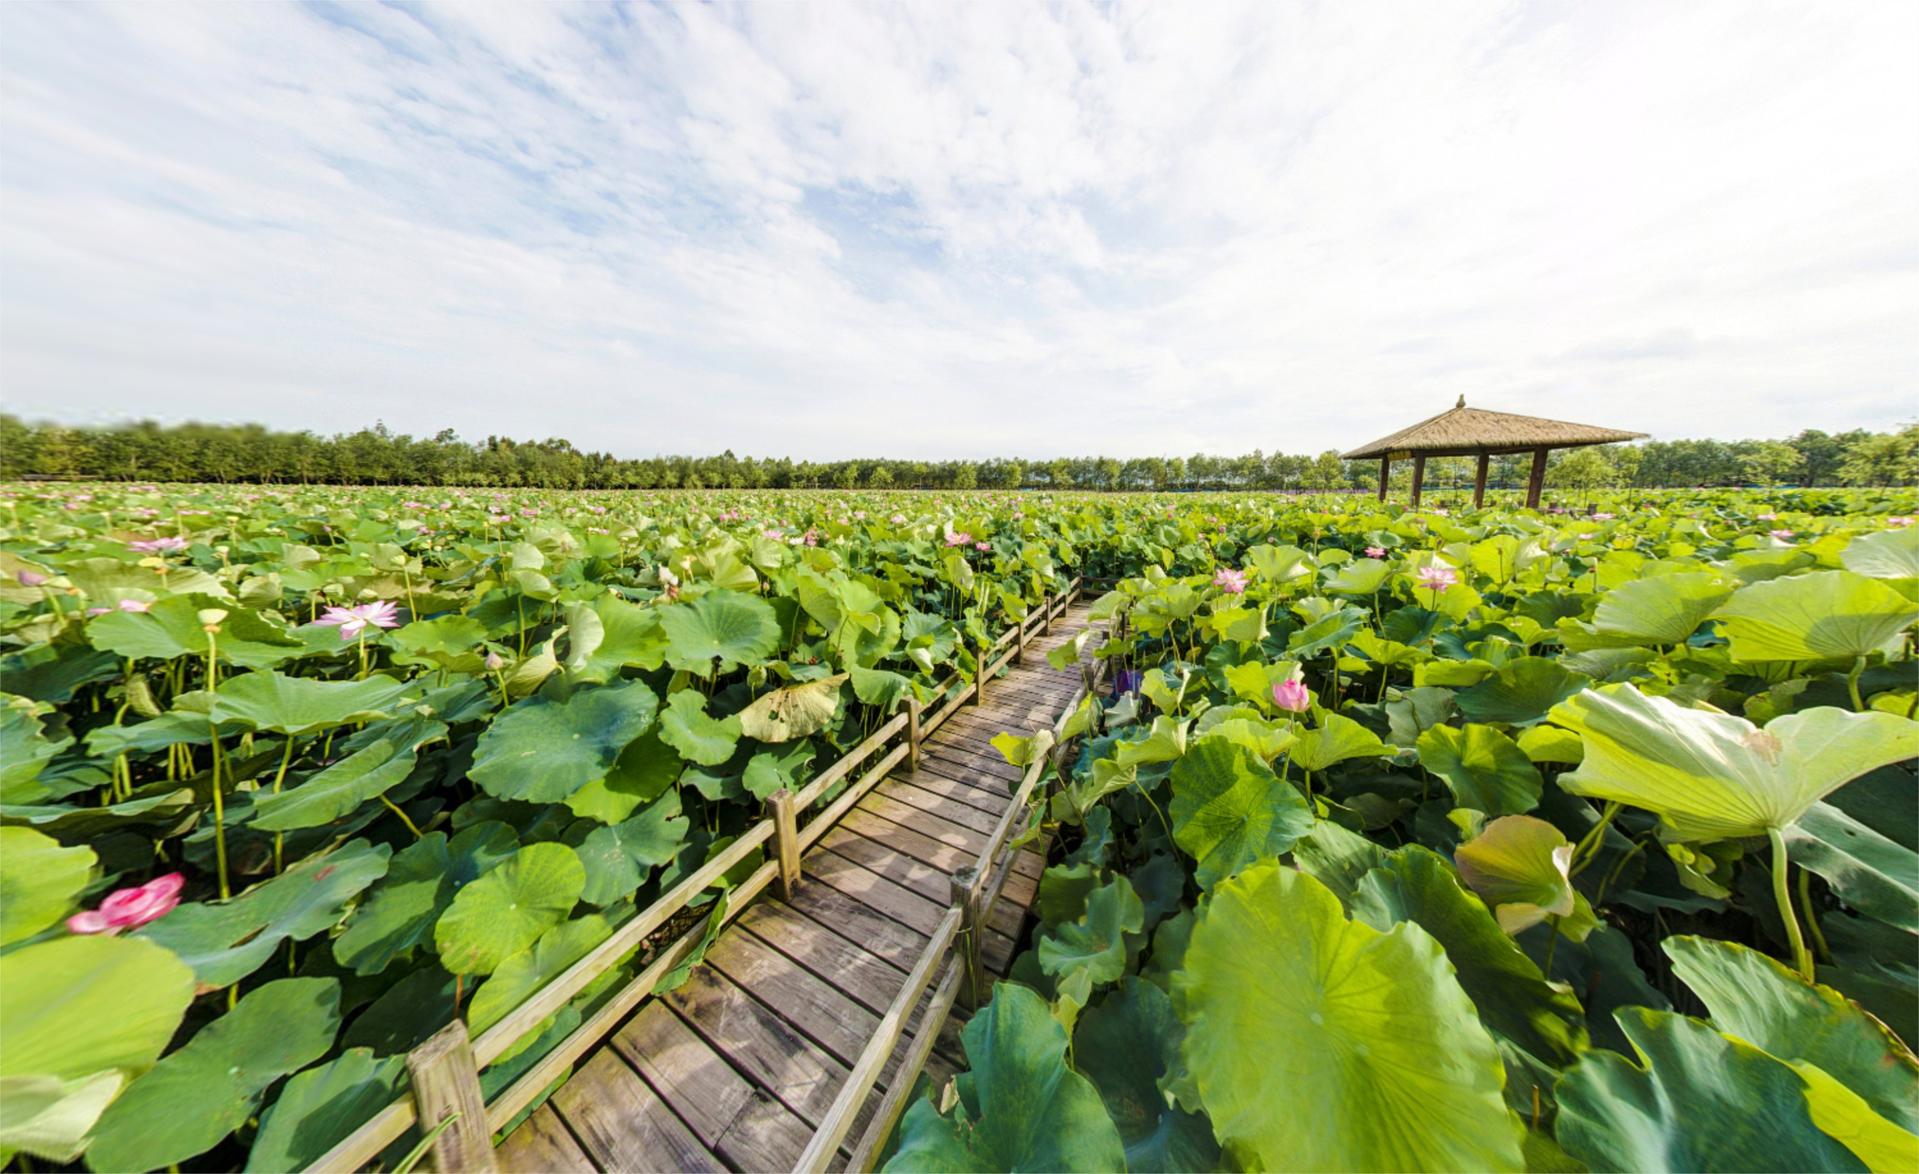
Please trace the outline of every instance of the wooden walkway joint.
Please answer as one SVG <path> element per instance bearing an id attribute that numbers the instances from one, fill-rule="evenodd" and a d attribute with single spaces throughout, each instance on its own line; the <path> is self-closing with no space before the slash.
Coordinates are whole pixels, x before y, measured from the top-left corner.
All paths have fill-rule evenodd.
<path id="1" fill-rule="evenodd" d="M 906 706 L 901 744 L 881 762 L 871 789 L 851 788 L 818 819 L 798 829 L 791 794 L 769 801 L 770 851 L 780 884 L 738 912 L 680 988 L 637 1005 L 495 1152 L 499 1169 L 511 1171 L 806 1170 L 864 1168 L 874 1160 L 920 1071 L 941 1082 L 963 1065 L 957 1027 L 1010 965 L 1045 862 L 1039 850 L 1002 848 L 1021 824 L 1042 769 L 1012 767 L 989 743 L 1002 730 L 1025 734 L 1057 727 L 1093 679 L 1083 665 L 1053 670 L 1044 657 L 1088 625 L 1088 608 L 1068 602 L 1022 630 L 1001 661 L 1009 671 L 923 737 L 919 705 Z"/>

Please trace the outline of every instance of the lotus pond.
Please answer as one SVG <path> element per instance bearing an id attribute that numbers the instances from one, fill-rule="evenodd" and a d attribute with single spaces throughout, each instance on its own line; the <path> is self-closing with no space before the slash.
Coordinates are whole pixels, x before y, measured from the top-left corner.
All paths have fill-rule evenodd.
<path id="1" fill-rule="evenodd" d="M 300 1169 L 404 1089 L 404 1054 L 455 1016 L 482 1030 L 731 843 L 778 790 L 802 786 L 906 703 L 971 677 L 984 644 L 1076 574 L 1101 579 L 1108 689 L 1076 712 L 1038 817 L 1054 844 L 1028 949 L 963 1035 L 970 1071 L 914 1101 L 887 1159 L 892 1169 L 1899 1169 L 1919 1168 L 1919 799 L 1914 627 L 1919 618 L 1919 530 L 1912 491 L 1601 495 L 1566 512 L 1405 510 L 1360 498 L 896 493 L 573 493 L 24 484 L 0 491 L 0 1149 L 18 1167 Z M 489 1094 L 524 1072 L 639 966 L 586 990 L 481 1073 Z M 1009 758 L 1041 752 L 1008 735 Z"/>

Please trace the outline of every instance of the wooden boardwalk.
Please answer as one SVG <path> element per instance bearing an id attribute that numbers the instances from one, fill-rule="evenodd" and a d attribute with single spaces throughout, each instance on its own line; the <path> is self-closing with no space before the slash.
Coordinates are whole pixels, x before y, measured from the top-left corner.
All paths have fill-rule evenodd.
<path id="1" fill-rule="evenodd" d="M 771 889 L 727 926 L 682 988 L 643 1003 L 496 1151 L 501 1169 L 511 1171 L 792 1170 L 952 902 L 950 874 L 977 862 L 1022 776 L 989 743 L 1001 731 L 1027 732 L 1052 725 L 1081 684 L 1079 669 L 1052 670 L 1044 655 L 1087 625 L 1087 608 L 1080 604 L 1027 645 L 1025 663 L 987 686 L 985 706 L 964 708 L 925 740 L 919 769 L 896 768 L 819 840 L 801 861 L 802 880 L 789 901 Z M 999 900 L 985 918 L 981 958 L 992 975 L 1003 975 L 1011 961 L 1044 864 L 1042 854 L 1028 848 L 1016 857 Z M 965 1013 L 957 1006 L 938 1036 L 925 1072 L 941 1082 L 964 1062 L 956 1034 Z M 868 1095 L 852 1134 L 856 1139 L 892 1081 L 902 1046 Z M 906 1032 L 912 1039 L 929 1000 L 923 996 Z"/>

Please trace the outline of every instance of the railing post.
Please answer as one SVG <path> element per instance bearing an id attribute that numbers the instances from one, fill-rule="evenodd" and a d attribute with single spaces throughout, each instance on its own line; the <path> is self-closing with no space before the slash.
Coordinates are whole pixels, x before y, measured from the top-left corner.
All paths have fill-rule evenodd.
<path id="1" fill-rule="evenodd" d="M 406 1055 L 420 1133 L 424 1135 L 452 1117 L 452 1121 L 438 1134 L 426 1158 L 431 1169 L 444 1172 L 465 1171 L 491 1172 L 497 1169 L 477 1067 L 465 1022 L 456 1019 Z"/>
<path id="2" fill-rule="evenodd" d="M 1030 622 L 1030 613 L 1020 616 L 1016 632 L 1014 662 L 1016 666 L 1024 667 L 1024 652 L 1028 639 L 1028 626 Z"/>
<path id="3" fill-rule="evenodd" d="M 960 931 L 955 944 L 961 955 L 965 971 L 960 996 L 969 1011 L 980 1006 L 982 992 L 981 983 L 980 936 L 981 923 L 979 894 L 974 890 L 980 875 L 977 866 L 969 866 L 953 871 L 949 879 L 953 904 L 963 910 Z"/>
<path id="4" fill-rule="evenodd" d="M 800 881 L 800 848 L 794 797 L 794 792 L 782 788 L 766 800 L 768 817 L 773 821 L 775 829 L 774 838 L 779 869 L 779 878 L 783 898 L 790 900 Z"/>
<path id="5" fill-rule="evenodd" d="M 983 706 L 986 683 L 991 656 L 991 647 L 982 639 L 978 653 L 979 657 L 976 674 L 975 696 L 973 700 L 974 706 Z"/>
<path id="6" fill-rule="evenodd" d="M 920 765 L 922 736 L 921 729 L 921 705 L 917 698 L 908 696 L 907 701 L 907 726 L 909 770 L 917 771 Z"/>
<path id="7" fill-rule="evenodd" d="M 1049 591 L 1045 595 L 1043 614 L 1042 634 L 1050 635 L 1052 625 L 1054 598 L 1053 594 Z"/>

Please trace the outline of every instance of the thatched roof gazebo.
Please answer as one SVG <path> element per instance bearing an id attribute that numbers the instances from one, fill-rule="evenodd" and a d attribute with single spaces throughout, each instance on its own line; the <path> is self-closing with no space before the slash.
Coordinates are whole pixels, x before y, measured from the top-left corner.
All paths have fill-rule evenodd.
<path id="1" fill-rule="evenodd" d="M 1467 407 L 1462 394 L 1454 408 L 1342 455 L 1346 460 L 1381 459 L 1379 499 L 1385 501 L 1392 461 L 1409 458 L 1414 462 L 1411 503 L 1419 505 L 1426 458 L 1444 456 L 1478 456 L 1474 494 L 1475 509 L 1483 505 L 1490 456 L 1532 451 L 1534 457 L 1527 489 L 1526 507 L 1538 508 L 1549 450 L 1607 444 L 1644 438 L 1647 434 Z"/>

